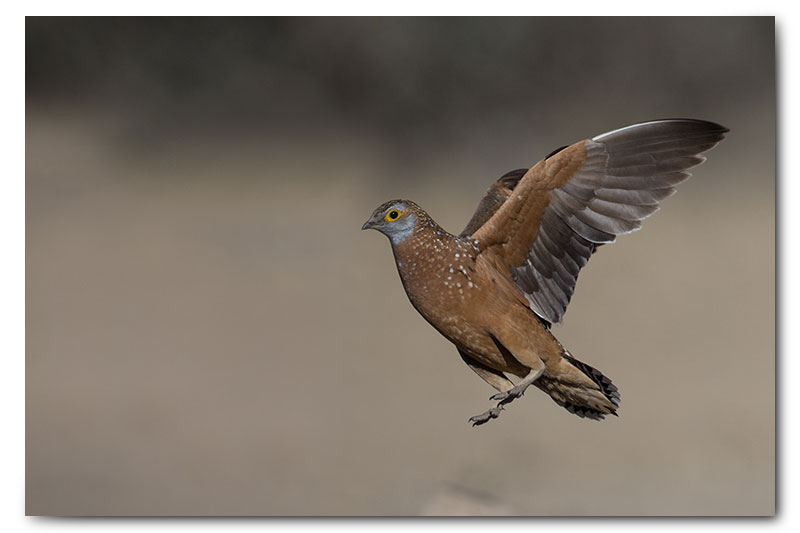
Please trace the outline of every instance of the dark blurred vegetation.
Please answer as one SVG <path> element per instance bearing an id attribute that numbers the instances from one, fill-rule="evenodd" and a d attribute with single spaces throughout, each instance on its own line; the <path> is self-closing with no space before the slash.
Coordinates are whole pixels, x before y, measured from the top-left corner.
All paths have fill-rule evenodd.
<path id="1" fill-rule="evenodd" d="M 586 104 L 600 112 L 631 106 L 631 96 L 657 100 L 665 109 L 704 108 L 721 99 L 734 105 L 765 85 L 774 84 L 773 62 L 762 59 L 773 56 L 773 18 L 748 18 L 294 18 L 27 18 L 26 84 L 29 100 L 101 104 L 131 117 L 131 141 L 152 142 L 188 135 L 322 135 L 355 133 L 384 138 L 407 156 L 435 145 L 464 143 L 472 128 L 509 131 L 551 127 L 569 117 L 569 106 L 555 114 L 542 111 L 572 101 L 576 112 L 585 112 Z M 635 121 L 659 117 L 639 116 Z"/>

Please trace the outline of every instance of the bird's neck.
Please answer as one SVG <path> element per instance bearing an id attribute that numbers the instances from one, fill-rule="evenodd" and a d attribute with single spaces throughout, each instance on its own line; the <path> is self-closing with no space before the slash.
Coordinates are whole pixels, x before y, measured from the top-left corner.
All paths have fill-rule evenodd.
<path id="1" fill-rule="evenodd" d="M 413 257 L 422 257 L 429 258 L 449 247 L 450 244 L 456 237 L 443 229 L 429 217 L 420 217 L 412 232 L 405 238 L 401 240 L 391 240 L 392 248 L 399 267 L 401 261 L 409 260 Z"/>

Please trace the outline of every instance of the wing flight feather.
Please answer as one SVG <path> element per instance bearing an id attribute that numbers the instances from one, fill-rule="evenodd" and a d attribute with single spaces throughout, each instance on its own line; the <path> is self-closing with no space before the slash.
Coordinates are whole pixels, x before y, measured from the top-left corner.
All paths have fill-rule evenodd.
<path id="1" fill-rule="evenodd" d="M 660 202 L 675 193 L 675 186 L 691 176 L 687 170 L 706 161 L 701 153 L 712 148 L 723 139 L 727 129 L 711 122 L 685 119 L 669 119 L 637 124 L 578 142 L 549 156 L 525 172 L 517 171 L 512 180 L 494 183 L 462 235 L 472 235 L 482 252 L 497 253 L 501 263 L 507 266 L 513 279 L 529 301 L 531 309 L 549 323 L 560 322 L 573 294 L 579 272 L 599 245 L 613 243 L 618 235 L 638 230 L 643 220 L 658 210 Z"/>

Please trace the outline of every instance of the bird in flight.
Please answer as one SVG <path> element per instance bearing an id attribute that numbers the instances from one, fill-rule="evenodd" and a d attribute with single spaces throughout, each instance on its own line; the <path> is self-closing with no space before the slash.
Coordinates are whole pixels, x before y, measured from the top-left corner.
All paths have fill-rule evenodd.
<path id="1" fill-rule="evenodd" d="M 550 332 L 551 324 L 560 322 L 571 299 L 579 273 L 599 246 L 615 242 L 616 236 L 638 230 L 643 220 L 659 209 L 659 203 L 675 192 L 675 186 L 691 176 L 687 170 L 705 161 L 701 153 L 713 148 L 729 130 L 715 123 L 686 119 L 666 119 L 632 125 L 560 148 L 530 168 L 510 171 L 490 186 L 464 230 L 457 236 L 444 231 L 420 206 L 408 200 L 392 200 L 377 207 L 361 229 L 376 229 L 389 238 L 402 284 L 412 305 L 434 328 L 455 345 L 464 362 L 499 393 L 490 397 L 496 406 L 469 419 L 476 426 L 498 417 L 503 409 L 533 385 L 545 392 L 558 404 L 580 417 L 598 420 L 616 413 L 621 398 L 617 387 L 598 370 L 575 358 Z M 520 378 L 515 385 L 508 376 Z"/>

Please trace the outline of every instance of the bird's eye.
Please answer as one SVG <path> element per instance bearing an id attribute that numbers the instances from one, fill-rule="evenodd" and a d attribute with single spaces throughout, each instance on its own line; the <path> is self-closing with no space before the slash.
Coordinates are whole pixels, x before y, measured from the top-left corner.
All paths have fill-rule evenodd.
<path id="1" fill-rule="evenodd" d="M 400 211 L 396 209 L 391 209 L 385 216 L 385 220 L 389 222 L 394 221 L 400 217 Z"/>

